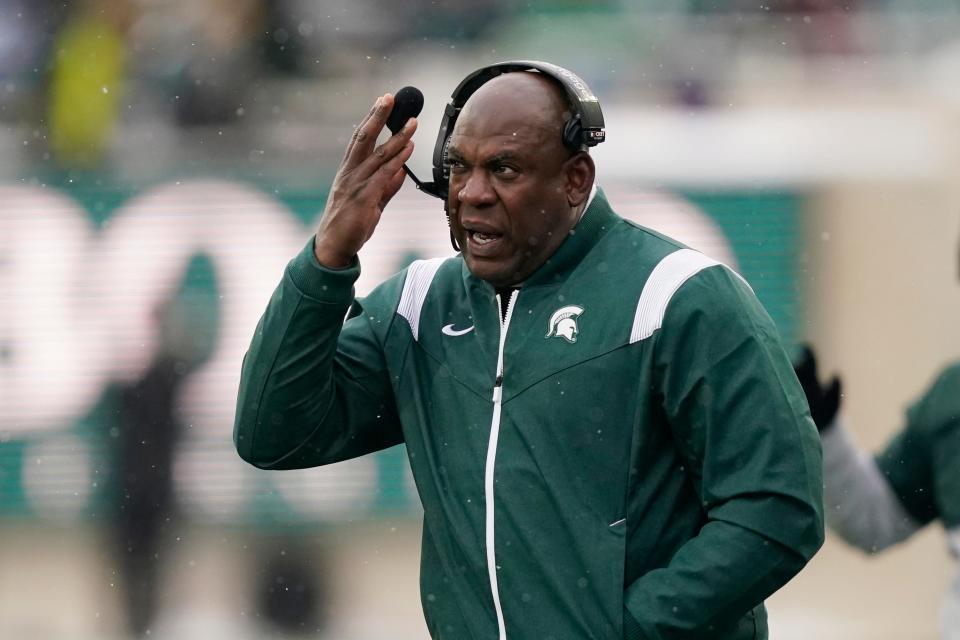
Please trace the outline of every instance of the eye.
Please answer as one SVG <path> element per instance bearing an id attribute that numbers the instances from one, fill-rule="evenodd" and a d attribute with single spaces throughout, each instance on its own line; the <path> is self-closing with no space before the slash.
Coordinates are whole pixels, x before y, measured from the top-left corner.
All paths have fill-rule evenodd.
<path id="1" fill-rule="evenodd" d="M 518 173 L 518 169 L 513 166 L 508 164 L 498 163 L 493 168 L 493 173 L 494 173 L 502 177 L 510 177 L 514 176 Z"/>
<path id="2" fill-rule="evenodd" d="M 444 162 L 444 166 L 446 170 L 452 173 L 457 173 L 463 170 L 465 166 L 461 160 L 457 158 L 453 158 L 447 157 Z"/>

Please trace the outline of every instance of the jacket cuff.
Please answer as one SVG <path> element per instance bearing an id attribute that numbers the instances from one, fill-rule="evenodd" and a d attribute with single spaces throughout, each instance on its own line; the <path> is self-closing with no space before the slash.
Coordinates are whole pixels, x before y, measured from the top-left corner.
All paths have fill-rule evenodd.
<path id="1" fill-rule="evenodd" d="M 650 640 L 649 637 L 636 620 L 626 608 L 624 608 L 624 640 Z"/>
<path id="2" fill-rule="evenodd" d="M 314 253 L 314 240 L 312 236 L 304 248 L 287 266 L 286 273 L 293 284 L 303 295 L 324 303 L 337 304 L 350 304 L 354 298 L 354 284 L 360 273 L 359 259 L 355 256 L 347 267 L 340 269 L 327 268 L 318 262 Z"/>

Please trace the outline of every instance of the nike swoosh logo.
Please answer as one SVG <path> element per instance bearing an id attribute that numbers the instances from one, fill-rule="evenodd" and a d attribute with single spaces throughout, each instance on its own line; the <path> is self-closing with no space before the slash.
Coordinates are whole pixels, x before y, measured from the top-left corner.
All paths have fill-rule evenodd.
<path id="1" fill-rule="evenodd" d="M 450 324 L 443 326 L 441 330 L 443 334 L 454 337 L 461 336 L 473 331 L 474 327 L 475 326 L 471 326 L 465 329 L 454 329 L 454 324 Z"/>

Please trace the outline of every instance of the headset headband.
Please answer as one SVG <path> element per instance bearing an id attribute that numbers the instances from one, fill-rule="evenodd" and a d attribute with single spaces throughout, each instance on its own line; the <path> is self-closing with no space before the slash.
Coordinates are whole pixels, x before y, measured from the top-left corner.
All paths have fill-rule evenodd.
<path id="1" fill-rule="evenodd" d="M 455 123 L 465 103 L 478 88 L 496 76 L 511 72 L 536 70 L 556 80 L 564 88 L 574 112 L 565 124 L 563 130 L 563 145 L 572 151 L 576 151 L 599 144 L 605 140 L 604 120 L 599 101 L 583 80 L 569 70 L 547 62 L 520 60 L 504 62 L 481 68 L 467 76 L 452 93 L 451 101 L 446 105 L 433 155 L 433 173 L 436 195 L 446 200 L 449 182 L 449 173 L 444 164 L 447 145 Z"/>

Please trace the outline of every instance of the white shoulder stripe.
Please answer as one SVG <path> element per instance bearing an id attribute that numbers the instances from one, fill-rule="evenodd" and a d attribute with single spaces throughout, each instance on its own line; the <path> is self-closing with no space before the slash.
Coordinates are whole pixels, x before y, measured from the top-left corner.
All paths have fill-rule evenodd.
<path id="1" fill-rule="evenodd" d="M 638 302 L 630 338 L 631 344 L 649 337 L 662 326 L 665 310 L 676 291 L 690 278 L 704 269 L 723 264 L 691 249 L 680 249 L 664 257 L 655 267 L 645 283 Z"/>
<path id="2" fill-rule="evenodd" d="M 418 339 L 419 318 L 427 292 L 440 266 L 447 258 L 436 258 L 427 260 L 417 260 L 409 265 L 400 300 L 397 309 L 397 313 L 405 318 L 410 325 L 414 340 Z"/>

